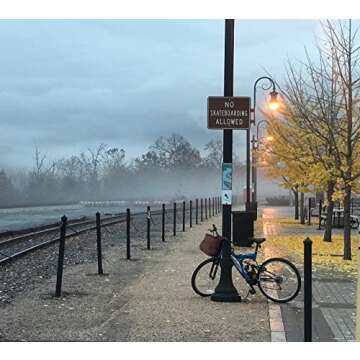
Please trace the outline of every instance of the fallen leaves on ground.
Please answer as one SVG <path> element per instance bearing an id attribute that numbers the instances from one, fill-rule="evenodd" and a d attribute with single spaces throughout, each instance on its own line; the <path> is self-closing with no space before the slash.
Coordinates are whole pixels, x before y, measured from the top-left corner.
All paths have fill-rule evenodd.
<path id="1" fill-rule="evenodd" d="M 296 220 L 292 218 L 274 218 L 272 219 L 266 218 L 262 221 L 267 222 L 269 222 L 274 224 L 278 224 L 285 227 L 291 227 L 302 228 L 306 229 L 307 226 L 308 228 L 308 225 L 300 223 L 300 220 Z M 315 224 L 314 219 L 312 219 L 312 223 Z"/>
<path id="2" fill-rule="evenodd" d="M 325 242 L 322 235 L 307 234 L 304 231 L 304 234 L 290 235 L 280 235 L 268 236 L 265 245 L 272 255 L 281 256 L 287 256 L 291 257 L 296 261 L 300 263 L 303 261 L 304 247 L 303 241 L 307 236 L 313 241 L 312 249 L 313 255 L 312 260 L 315 269 L 334 270 L 351 274 L 357 274 L 357 249 L 359 245 L 359 235 L 352 236 L 352 260 L 343 260 L 343 235 L 333 235 L 332 242 Z"/>

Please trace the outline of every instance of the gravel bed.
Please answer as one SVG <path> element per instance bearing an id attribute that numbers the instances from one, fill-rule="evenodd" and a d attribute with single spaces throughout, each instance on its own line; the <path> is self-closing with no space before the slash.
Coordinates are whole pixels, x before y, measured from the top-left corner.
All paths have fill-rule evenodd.
<path id="1" fill-rule="evenodd" d="M 0 265 L 0 306 L 5 306 L 11 303 L 14 298 L 20 293 L 26 290 L 31 290 L 44 279 L 52 277 L 56 274 L 58 253 L 58 242 L 43 249 L 41 249 L 5 264 Z M 64 266 L 64 268 L 75 266 L 79 264 L 90 263 L 94 263 L 94 274 L 97 270 L 96 245 L 96 231 L 92 230 L 66 240 Z M 126 223 L 120 223 L 102 229 L 103 258 L 106 258 L 107 254 L 111 251 L 113 247 L 120 247 L 125 259 L 126 253 Z M 146 215 L 142 214 L 133 217 L 131 225 L 131 254 L 132 258 L 146 256 Z M 161 235 L 161 214 L 152 215 L 151 228 L 151 248 L 162 246 Z M 173 237 L 173 209 L 168 207 L 166 212 L 165 223 L 166 241 L 170 241 Z M 177 232 L 182 232 L 182 207 L 180 202 L 177 208 Z M 53 238 L 55 234 L 49 234 L 31 240 L 33 245 L 37 242 Z M 186 216 L 186 230 L 189 226 L 189 210 L 187 207 Z M 193 226 L 195 226 L 195 208 L 193 211 Z"/>
<path id="2" fill-rule="evenodd" d="M 36 236 L 29 238 L 15 241 L 15 242 L 4 245 L 0 245 L 0 260 L 7 258 L 7 257 L 20 251 L 31 247 L 41 243 L 45 241 L 55 239 L 59 237 L 59 230 L 51 233 L 42 235 Z"/>

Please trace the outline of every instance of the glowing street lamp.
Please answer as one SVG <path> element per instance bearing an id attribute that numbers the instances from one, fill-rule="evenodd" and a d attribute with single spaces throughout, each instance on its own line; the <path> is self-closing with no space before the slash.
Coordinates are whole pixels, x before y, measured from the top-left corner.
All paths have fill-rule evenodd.
<path id="1" fill-rule="evenodd" d="M 268 105 L 271 110 L 276 111 L 279 107 L 280 106 L 279 102 L 277 98 L 278 94 L 274 89 L 270 94 L 270 100 Z"/>
<path id="2" fill-rule="evenodd" d="M 255 81 L 253 89 L 253 107 L 251 110 L 253 117 L 250 124 L 256 125 L 256 92 L 258 84 L 261 80 L 266 80 L 268 83 L 262 86 L 262 90 L 266 91 L 271 89 L 270 96 L 270 100 L 268 105 L 271 110 L 277 110 L 280 105 L 278 99 L 278 94 L 275 83 L 269 76 L 260 77 Z M 250 127 L 246 132 L 246 171 L 246 210 L 248 211 L 252 209 L 257 211 L 256 195 L 256 191 L 254 188 L 252 199 L 250 199 L 250 166 L 251 160 L 250 151 L 250 142 Z M 256 159 L 252 158 L 252 181 L 254 187 L 256 180 L 256 171 L 254 163 Z"/>

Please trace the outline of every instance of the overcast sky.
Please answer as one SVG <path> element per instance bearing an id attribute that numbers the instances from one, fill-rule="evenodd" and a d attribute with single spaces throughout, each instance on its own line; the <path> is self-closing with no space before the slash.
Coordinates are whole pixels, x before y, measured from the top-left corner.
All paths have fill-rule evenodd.
<path id="1" fill-rule="evenodd" d="M 222 132 L 206 128 L 206 96 L 223 94 L 223 67 L 224 21 L 167 20 L 69 21 L 2 21 L 0 23 L 0 42 L 1 46 L 0 67 L 0 166 L 29 167 L 33 162 L 33 152 L 35 143 L 46 154 L 49 160 L 78 153 L 102 143 L 126 149 L 128 160 L 139 155 L 160 135 L 168 135 L 174 132 L 182 134 L 198 147 L 202 147 L 209 140 L 220 136 Z M 283 67 L 287 58 L 297 59 L 303 58 L 304 46 L 311 46 L 319 29 L 318 21 L 312 20 L 275 20 L 267 21 L 237 20 L 236 24 L 235 71 L 235 96 L 251 96 L 254 79 L 265 74 L 264 68 L 280 82 L 284 75 Z M 235 150 L 242 154 L 244 133 L 237 132 Z"/>

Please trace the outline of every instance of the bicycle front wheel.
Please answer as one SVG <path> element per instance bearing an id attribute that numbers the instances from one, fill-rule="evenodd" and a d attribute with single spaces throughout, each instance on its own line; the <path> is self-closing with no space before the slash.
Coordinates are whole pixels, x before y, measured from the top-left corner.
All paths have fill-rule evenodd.
<path id="1" fill-rule="evenodd" d="M 269 299 L 275 302 L 284 303 L 291 301 L 298 295 L 301 287 L 301 278 L 298 270 L 290 261 L 280 258 L 272 258 L 265 261 L 260 267 L 258 274 L 258 285 L 261 292 Z"/>
<path id="2" fill-rule="evenodd" d="M 220 271 L 218 271 L 219 265 L 219 258 L 210 258 L 199 264 L 199 265 L 195 270 L 192 276 L 191 280 L 191 284 L 194 291 L 199 295 L 204 297 L 212 295 L 215 291 L 215 289 L 219 281 Z"/>

